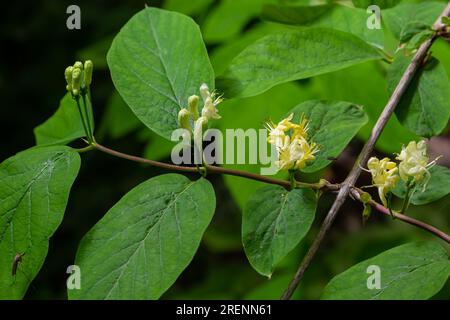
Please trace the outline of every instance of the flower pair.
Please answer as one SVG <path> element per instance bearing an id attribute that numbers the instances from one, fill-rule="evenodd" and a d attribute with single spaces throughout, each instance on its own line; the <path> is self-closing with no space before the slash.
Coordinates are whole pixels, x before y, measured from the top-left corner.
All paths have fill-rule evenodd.
<path id="1" fill-rule="evenodd" d="M 386 194 L 389 192 L 395 187 L 400 178 L 403 180 L 408 188 L 415 186 L 419 183 L 424 182 L 424 190 L 430 177 L 429 168 L 435 164 L 437 159 L 431 162 L 429 160 L 426 143 L 424 140 L 418 142 L 414 141 L 409 142 L 407 146 L 403 146 L 401 152 L 396 158 L 399 162 L 398 166 L 388 158 L 379 159 L 375 157 L 369 158 L 367 165 L 369 170 L 372 175 L 373 185 L 377 187 L 381 201 L 387 207 Z"/>
<path id="2" fill-rule="evenodd" d="M 318 150 L 318 146 L 313 142 L 308 141 L 308 120 L 302 115 L 298 124 L 291 122 L 293 118 L 293 114 L 290 114 L 289 116 L 281 121 L 276 125 L 271 121 L 267 123 L 267 127 L 269 130 L 268 142 L 276 147 L 278 155 L 278 159 L 276 162 L 277 167 L 281 170 L 299 170 L 304 168 L 308 162 L 313 161 Z"/>

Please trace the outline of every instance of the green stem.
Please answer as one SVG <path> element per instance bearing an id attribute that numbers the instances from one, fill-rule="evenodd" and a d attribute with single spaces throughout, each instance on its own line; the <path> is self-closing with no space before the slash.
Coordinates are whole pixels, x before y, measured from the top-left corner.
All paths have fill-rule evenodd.
<path id="1" fill-rule="evenodd" d="M 406 194 L 400 212 L 400 213 L 404 214 L 407 209 L 409 205 L 411 196 L 412 194 L 413 188 L 409 185 L 408 184 Z"/>
<path id="2" fill-rule="evenodd" d="M 86 98 L 86 93 L 84 93 L 83 95 L 82 93 L 82 98 L 84 110 L 86 121 L 88 133 L 88 137 L 90 142 L 94 141 L 93 140 L 93 133 L 91 125 L 91 117 L 89 112 L 88 111 L 87 103 Z"/>
<path id="3" fill-rule="evenodd" d="M 81 107 L 79 101 L 79 96 L 74 97 L 75 100 L 77 105 L 81 120 L 85 133 L 88 138 L 89 142 L 92 142 L 91 138 L 89 134 L 89 132 L 85 123 L 85 121 Z"/>

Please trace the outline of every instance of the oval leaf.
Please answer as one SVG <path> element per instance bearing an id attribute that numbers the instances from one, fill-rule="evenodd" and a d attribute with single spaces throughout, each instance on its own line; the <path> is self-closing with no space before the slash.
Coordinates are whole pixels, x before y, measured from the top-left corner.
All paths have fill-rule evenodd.
<path id="1" fill-rule="evenodd" d="M 407 128 L 418 135 L 428 137 L 437 135 L 443 131 L 447 125 L 450 117 L 450 83 L 444 68 L 437 59 L 432 59 L 427 65 L 418 72 L 408 87 L 395 110 L 395 113 L 400 122 Z M 398 82 L 411 60 L 400 53 L 395 59 L 389 70 L 389 91 L 393 92 Z"/>
<path id="2" fill-rule="evenodd" d="M 314 219 L 316 209 L 317 201 L 316 197 L 313 191 L 309 189 L 296 189 L 289 191 L 280 186 L 271 185 L 262 188 L 253 194 L 245 207 L 243 212 L 242 235 L 245 252 L 252 266 L 260 273 L 270 277 L 277 264 L 298 244 L 308 231 Z"/>
<path id="3" fill-rule="evenodd" d="M 202 83 L 207 83 L 212 91 L 214 87 L 214 75 L 199 28 L 191 18 L 181 14 L 154 8 L 146 8 L 138 13 L 129 20 L 115 38 L 107 55 L 107 59 L 113 82 L 120 94 L 136 115 L 146 126 L 165 138 L 170 139 L 172 131 L 178 128 L 177 115 L 180 109 L 187 106 L 188 96 L 199 93 L 199 88 Z"/>
<path id="4" fill-rule="evenodd" d="M 430 298 L 442 288 L 450 274 L 450 262 L 446 252 L 439 244 L 431 242 L 420 242 L 407 244 L 393 248 L 365 261 L 361 262 L 333 278 L 324 289 L 322 299 L 375 299 L 392 300 L 415 299 L 421 300 Z M 379 267 L 380 283 L 380 289 L 374 288 L 371 278 L 377 275 L 372 271 L 368 270 L 369 266 Z M 369 281 L 371 289 L 367 288 Z"/>
<path id="5" fill-rule="evenodd" d="M 222 77 L 218 78 L 220 89 L 225 91 L 227 96 L 236 96 L 240 97 L 253 96 L 261 93 L 280 83 L 306 78 L 321 74 L 338 70 L 366 61 L 381 58 L 380 53 L 367 43 L 355 36 L 347 33 L 336 30 L 317 28 L 306 29 L 269 35 L 255 42 L 240 53 L 232 62 L 228 69 Z"/>
<path id="6" fill-rule="evenodd" d="M 80 158 L 77 152 L 68 147 L 61 146 L 33 148 L 22 152 L 4 161 L 0 166 L 0 289 L 0 299 L 19 299 L 23 297 L 30 283 L 40 270 L 48 251 L 48 241 L 62 221 L 71 187 L 78 173 L 80 165 Z M 12 275 L 13 262 L 16 254 L 24 254 L 22 261 L 17 267 L 16 275 Z"/>
<path id="7" fill-rule="evenodd" d="M 293 108 L 288 114 L 294 113 L 293 121 L 298 123 L 302 114 L 309 120 L 309 134 L 311 141 L 317 143 L 320 149 L 316 155 L 316 159 L 301 171 L 307 172 L 315 172 L 325 167 L 332 162 L 329 158 L 335 158 L 340 154 L 351 140 L 367 122 L 368 118 L 362 106 L 346 102 L 332 102 L 314 100 L 307 101 Z"/>
<path id="8" fill-rule="evenodd" d="M 115 205 L 106 214 L 85 236 L 81 242 L 77 254 L 76 263 L 80 268 L 82 275 L 81 290 L 68 290 L 69 299 L 157 299 L 172 285 L 194 256 L 204 232 L 211 220 L 215 209 L 215 198 L 214 191 L 210 183 L 202 178 L 196 181 L 191 181 L 184 176 L 177 174 L 166 174 L 147 180 L 130 191 Z"/>

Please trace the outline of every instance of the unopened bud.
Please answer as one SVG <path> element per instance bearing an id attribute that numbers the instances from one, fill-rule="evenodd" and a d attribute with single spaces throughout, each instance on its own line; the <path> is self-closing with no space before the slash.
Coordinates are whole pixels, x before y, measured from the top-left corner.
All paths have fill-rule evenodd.
<path id="1" fill-rule="evenodd" d="M 198 119 L 195 123 L 194 130 L 194 143 L 199 146 L 202 146 L 203 137 L 203 133 L 207 128 L 208 122 L 208 118 L 203 116 L 199 118 Z"/>
<path id="2" fill-rule="evenodd" d="M 209 89 L 206 83 L 203 83 L 200 87 L 200 92 L 203 100 L 206 101 L 207 98 L 211 96 Z"/>
<path id="3" fill-rule="evenodd" d="M 178 114 L 178 122 L 180 127 L 189 130 L 191 130 L 190 122 L 190 112 L 186 109 L 184 108 L 180 110 Z"/>
<path id="4" fill-rule="evenodd" d="M 188 108 L 194 121 L 196 121 L 199 117 L 198 105 L 199 103 L 199 98 L 197 95 L 193 95 L 188 98 Z"/>
<path id="5" fill-rule="evenodd" d="M 86 60 L 84 66 L 84 82 L 86 87 L 90 86 L 90 85 L 92 82 L 93 66 L 93 62 L 90 60 Z"/>
<path id="6" fill-rule="evenodd" d="M 78 61 L 76 61 L 73 66 L 74 69 L 77 68 L 81 70 L 83 70 L 83 66 L 82 62 Z"/>
<path id="7" fill-rule="evenodd" d="M 73 68 L 74 67 L 70 66 L 66 68 L 65 71 L 64 76 L 65 74 L 65 79 L 67 83 L 68 86 L 71 86 L 72 80 L 72 76 Z"/>
<path id="8" fill-rule="evenodd" d="M 81 69 L 75 67 L 72 73 L 72 91 L 73 95 L 77 96 L 78 95 L 80 91 L 81 81 L 81 77 L 82 73 Z"/>

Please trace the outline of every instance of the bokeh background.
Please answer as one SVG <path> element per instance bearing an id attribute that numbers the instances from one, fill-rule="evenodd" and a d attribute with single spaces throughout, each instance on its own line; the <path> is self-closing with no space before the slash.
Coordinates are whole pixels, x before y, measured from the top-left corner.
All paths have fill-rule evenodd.
<path id="1" fill-rule="evenodd" d="M 130 0 L 124 1 L 102 0 L 90 1 L 42 0 L 37 1 L 10 1 L 2 3 L 0 25 L 0 126 L 2 134 L 0 153 L 1 161 L 35 144 L 33 129 L 54 113 L 65 92 L 63 70 L 77 59 L 93 59 L 95 66 L 93 97 L 97 140 L 118 150 L 159 160 L 169 161 L 168 153 L 171 145 L 153 134 L 137 121 L 114 90 L 105 59 L 111 41 L 122 25 L 145 5 L 162 7 L 191 15 L 201 27 L 216 73 L 222 72 L 231 58 L 251 42 L 282 27 L 264 22 L 258 16 L 264 0 L 181 0 L 153 1 Z M 314 225 L 306 239 L 283 261 L 270 280 L 257 274 L 249 265 L 242 248 L 240 236 L 241 206 L 259 184 L 237 178 L 209 176 L 216 190 L 217 202 L 216 214 L 193 261 L 163 298 L 168 299 L 277 299 L 288 284 L 335 196 L 327 193 L 321 197 Z M 64 220 L 51 240 L 46 262 L 29 289 L 25 299 L 65 299 L 66 267 L 73 263 L 78 243 L 83 236 L 127 191 L 141 182 L 165 171 L 114 158 L 95 151 L 83 155 L 81 171 L 73 187 Z M 261 128 L 263 121 L 269 118 L 277 119 L 301 101 L 312 99 L 340 99 L 362 104 L 367 107 L 371 121 L 338 159 L 321 174 L 331 181 L 339 182 L 345 177 L 378 115 L 388 98 L 385 76 L 385 66 L 372 62 L 312 79 L 278 86 L 258 97 L 224 102 L 219 108 L 223 119 L 216 125 L 221 128 Z M 314 299 L 320 297 L 321 290 L 332 277 L 356 263 L 402 243 L 422 239 L 439 240 L 420 230 L 374 213 L 365 227 L 361 222 L 362 205 L 349 201 L 345 205 L 296 294 L 295 298 Z M 432 204 L 411 209 L 409 214 L 450 232 L 450 195 Z M 376 148 L 379 155 L 399 151 L 402 143 L 415 137 L 400 126 L 394 118 Z M 430 146 L 432 155 L 444 154 L 442 165 L 450 166 L 450 137 L 448 129 L 442 137 L 431 139 Z M 66 25 L 66 9 L 71 3 L 81 6 L 82 30 L 67 30 Z M 450 44 L 438 40 L 432 51 L 441 60 L 450 76 Z M 450 299 L 450 283 L 448 283 L 435 299 Z M 385 34 L 385 47 L 393 51 L 396 44 L 392 36 Z M 363 175 L 360 184 L 370 184 L 369 177 Z M 305 180 L 316 180 L 319 176 L 304 176 Z M 240 169 L 255 170 L 250 166 L 241 166 Z"/>

